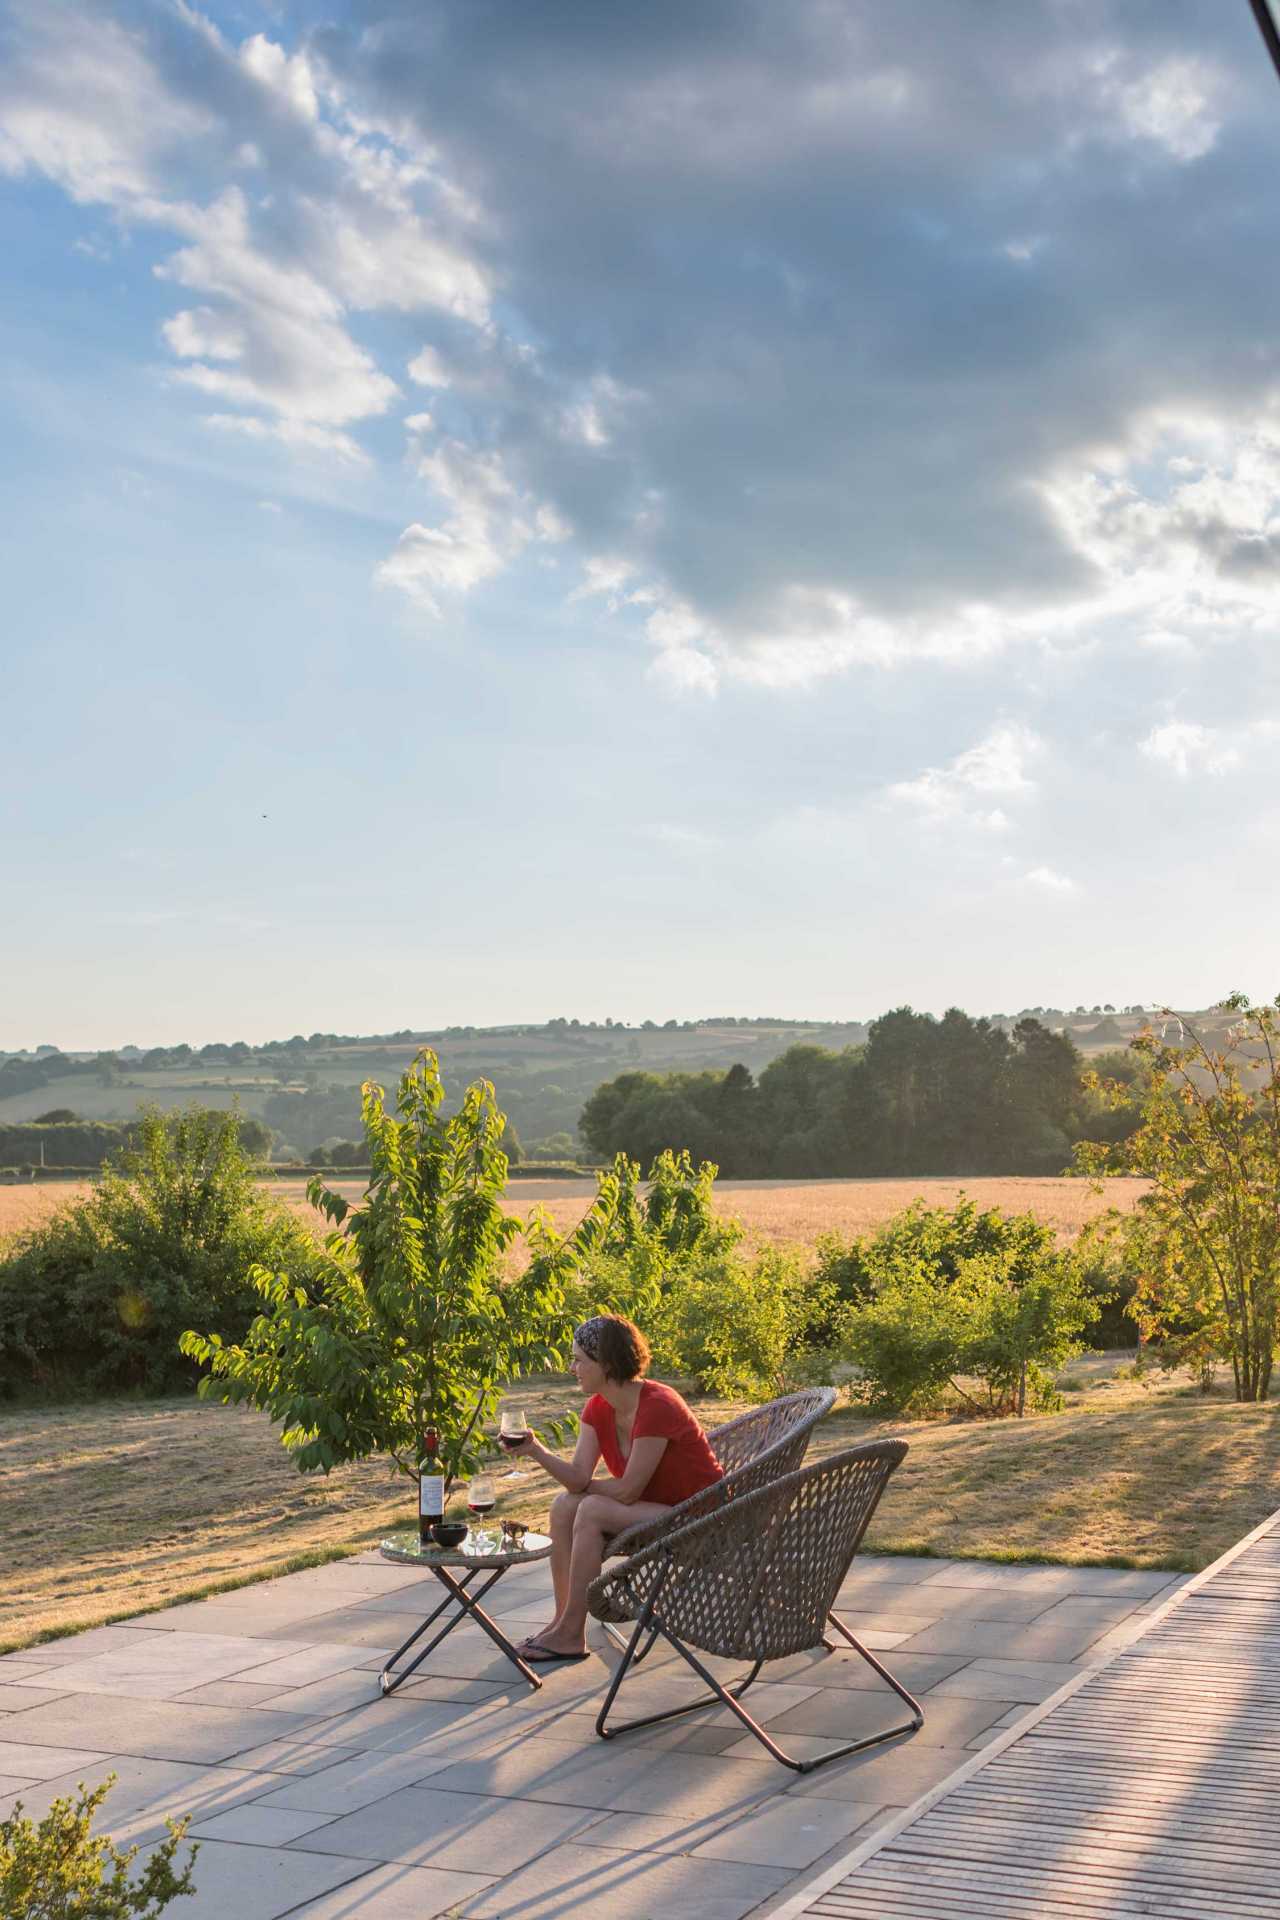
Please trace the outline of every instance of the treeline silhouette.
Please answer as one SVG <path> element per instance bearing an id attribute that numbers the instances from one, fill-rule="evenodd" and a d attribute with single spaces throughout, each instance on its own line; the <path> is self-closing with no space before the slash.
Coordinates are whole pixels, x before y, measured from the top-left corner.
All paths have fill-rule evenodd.
<path id="1" fill-rule="evenodd" d="M 1058 1174 L 1066 1168 L 1075 1139 L 1123 1137 L 1137 1118 L 1105 1107 L 1082 1083 L 1083 1059 L 1070 1039 L 1027 1017 L 1010 1032 L 953 1008 L 940 1019 L 902 1007 L 872 1022 L 866 1045 L 837 1052 L 812 1045 L 796 1045 L 773 1061 L 755 1080 L 745 1065 L 699 1073 L 624 1073 L 599 1087 L 585 1105 L 578 1128 L 586 1144 L 601 1158 L 622 1151 L 646 1165 L 664 1149 L 687 1149 L 697 1159 L 713 1160 L 728 1177 L 861 1176 L 908 1174 Z M 1108 1072 L 1130 1067 L 1122 1053 L 1105 1058 Z"/>

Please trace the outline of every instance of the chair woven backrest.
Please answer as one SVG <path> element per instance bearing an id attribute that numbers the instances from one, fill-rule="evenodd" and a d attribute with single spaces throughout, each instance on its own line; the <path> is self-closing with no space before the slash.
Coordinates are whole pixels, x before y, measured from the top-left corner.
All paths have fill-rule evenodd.
<path id="1" fill-rule="evenodd" d="M 780 1472 L 801 1461 L 813 1424 L 830 1410 L 836 1398 L 831 1388 L 810 1388 L 776 1399 L 729 1422 L 709 1434 L 710 1443 L 726 1476 L 737 1471 L 770 1450 L 793 1439 L 797 1446 L 794 1461 L 779 1467 Z"/>
<path id="2" fill-rule="evenodd" d="M 676 1507 L 660 1520 L 640 1523 L 615 1536 L 609 1547 L 610 1554 L 627 1555 L 668 1529 L 793 1471 L 802 1461 L 814 1426 L 834 1405 L 836 1394 L 829 1386 L 801 1390 L 761 1406 L 708 1433 L 708 1439 L 724 1472 L 723 1479 Z M 608 1618 L 628 1618 L 628 1614 L 609 1614 Z"/>
<path id="3" fill-rule="evenodd" d="M 908 1450 L 902 1441 L 883 1441 L 845 1450 L 779 1478 L 668 1534 L 592 1586 L 592 1612 L 605 1605 L 610 1577 L 624 1581 L 631 1602 L 653 1596 L 664 1623 L 677 1638 L 707 1653 L 746 1661 L 771 1660 L 818 1646 L 843 1579 L 889 1479 Z"/>

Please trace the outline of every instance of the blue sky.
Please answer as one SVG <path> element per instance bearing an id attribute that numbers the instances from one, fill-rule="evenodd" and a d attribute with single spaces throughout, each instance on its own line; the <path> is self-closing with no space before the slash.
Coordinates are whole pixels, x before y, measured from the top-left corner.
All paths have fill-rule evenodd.
<path id="1" fill-rule="evenodd" d="M 896 0 L 705 0 L 696 7 L 412 0 L 350 8 L 12 1 L 0 8 L 0 393 L 6 926 L 0 934 L 0 1046 L 138 1044 L 547 1017 L 661 1018 L 723 1012 L 866 1017 L 902 1000 L 938 1010 L 1266 994 L 1277 986 L 1276 753 L 1280 738 L 1280 95 L 1244 0 Z"/>

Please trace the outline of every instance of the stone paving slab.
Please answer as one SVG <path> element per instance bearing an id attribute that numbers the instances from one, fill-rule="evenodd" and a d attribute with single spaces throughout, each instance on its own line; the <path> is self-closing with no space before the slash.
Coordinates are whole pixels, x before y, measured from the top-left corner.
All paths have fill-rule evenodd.
<path id="1" fill-rule="evenodd" d="M 277 1735 L 311 1725 L 307 1717 L 212 1707 L 195 1707 L 167 1702 L 124 1699 L 108 1694 L 72 1694 L 52 1705 L 39 1706 L 19 1715 L 8 1715 L 1 1724 L 4 1732 L 33 1746 L 66 1747 L 77 1739 L 95 1749 L 101 1757 L 126 1755 L 214 1764 L 228 1759 L 251 1744 L 258 1744 L 268 1728 Z"/>
<path id="2" fill-rule="evenodd" d="M 266 1711 L 301 1711 L 293 1706 L 293 1691 L 276 1686 L 256 1685 L 250 1680 L 227 1679 L 198 1686 L 172 1696 L 175 1703 L 255 1708 Z"/>
<path id="3" fill-rule="evenodd" d="M 67 1697 L 66 1690 L 51 1688 L 41 1685 L 38 1681 L 24 1682 L 18 1686 L 0 1682 L 0 1714 L 24 1711 L 36 1704 L 53 1702 Z"/>
<path id="4" fill-rule="evenodd" d="M 442 1915 L 454 1916 L 465 1910 L 465 1902 L 493 1883 L 491 1877 L 474 1873 L 430 1868 L 410 1868 L 397 1864 L 372 1868 L 344 1888 L 293 1909 L 288 1920 L 406 1920 L 435 1920 Z"/>
<path id="5" fill-rule="evenodd" d="M 295 1777 L 261 1798 L 262 1807 L 312 1812 L 330 1817 L 345 1815 L 418 1783 L 448 1764 L 441 1756 L 424 1754 L 390 1754 L 376 1752 L 353 1755 L 324 1770 Z"/>
<path id="6" fill-rule="evenodd" d="M 745 1864 L 770 1865 L 798 1870 L 812 1866 L 825 1852 L 860 1829 L 880 1811 L 874 1804 L 809 1800 L 801 1811 L 783 1801 L 775 1799 L 691 1848 L 692 1857 L 737 1861 Z"/>
<path id="7" fill-rule="evenodd" d="M 1103 1625 L 1071 1620 L 1060 1626 L 1044 1626 L 1036 1622 L 1016 1628 L 1004 1623 L 968 1618 L 953 1620 L 946 1618 L 905 1641 L 903 1651 L 975 1658 L 986 1656 L 1024 1658 L 1050 1662 L 1076 1662 L 1102 1629 Z"/>
<path id="8" fill-rule="evenodd" d="M 377 1669 L 441 1596 L 431 1577 L 369 1555 L 30 1649 L 0 1666 L 0 1806 L 20 1791 L 28 1802 L 117 1769 L 122 1781 L 105 1808 L 106 1830 L 152 1842 L 167 1812 L 195 1812 L 206 1850 L 198 1866 L 199 1902 L 182 1903 L 190 1920 L 433 1920 L 533 1920 L 553 1916 L 744 1916 L 937 1783 L 1123 1632 L 1174 1583 L 1172 1575 L 869 1557 L 854 1564 L 837 1607 L 925 1704 L 924 1732 L 798 1779 L 771 1761 L 727 1709 L 718 1708 L 602 1744 L 594 1720 L 617 1655 L 594 1627 L 590 1661 L 548 1670 L 534 1693 L 477 1628 L 463 1624 L 392 1699 L 379 1697 Z M 818 1652 L 771 1664 L 747 1701 L 792 1751 L 813 1756 L 899 1716 L 899 1706 L 853 1652 Z M 624 1715 L 689 1701 L 699 1685 L 675 1654 L 660 1646 L 624 1691 Z M 551 1612 L 549 1570 L 543 1564 L 507 1577 L 491 1596 L 508 1632 L 543 1624 Z"/>
<path id="9" fill-rule="evenodd" d="M 182 1920 L 277 1920 L 294 1915 L 300 1903 L 335 1888 L 346 1887 L 369 1869 L 365 1859 L 299 1853 L 281 1848 L 205 1839 L 197 1861 L 195 1895 L 184 1898 L 181 1905 Z M 353 1919 L 361 1911 L 356 1903 L 347 1908 Z"/>
<path id="10" fill-rule="evenodd" d="M 167 1818 L 179 1819 L 190 1812 L 199 1821 L 258 1798 L 262 1791 L 262 1775 L 252 1770 L 124 1757 L 86 1767 L 81 1760 L 20 1794 L 26 1815 L 38 1819 L 47 1812 L 55 1799 L 75 1796 L 79 1783 L 96 1784 L 112 1772 L 117 1778 L 108 1798 L 109 1818 L 101 1818 L 97 1825 L 110 1831 L 118 1845 L 147 1845 L 165 1837 Z M 0 1801 L 0 1819 L 12 1811 L 12 1798 Z"/>
<path id="11" fill-rule="evenodd" d="M 406 1788 L 332 1822 L 295 1844 L 295 1848 L 349 1855 L 356 1850 L 366 1860 L 482 1871 L 499 1863 L 509 1874 L 593 1822 L 598 1813 L 580 1806 L 543 1804 L 534 1809 L 519 1801 L 498 1796 L 441 1791 L 427 1786 Z"/>
<path id="12" fill-rule="evenodd" d="M 793 1876 L 789 1870 L 642 1853 L 621 1854 L 572 1843 L 549 1851 L 525 1870 L 458 1908 L 459 1920 L 507 1920 L 515 1911 L 521 1920 L 639 1920 L 661 1915 L 697 1916 L 697 1920 L 739 1920 L 783 1888 Z"/>
<path id="13" fill-rule="evenodd" d="M 790 1731 L 821 1735 L 839 1743 L 870 1736 L 902 1721 L 907 1713 L 901 1702 L 885 1690 L 873 1695 L 847 1689 L 816 1692 L 802 1703 L 778 1714 L 770 1724 L 770 1732 L 785 1748 Z M 912 1747 L 932 1746 L 959 1747 L 998 1718 L 1008 1703 L 1007 1698 L 939 1698 L 935 1695 L 928 1700 L 924 1725 L 910 1737 Z"/>
<path id="14" fill-rule="evenodd" d="M 1064 1567 L 977 1561 L 955 1561 L 927 1577 L 927 1584 L 939 1586 L 1015 1587 L 1020 1590 L 1113 1597 L 1124 1596 L 1146 1600 L 1170 1587 L 1177 1576 L 1164 1570 L 1131 1570 L 1091 1567 Z"/>
<path id="15" fill-rule="evenodd" d="M 1080 1670 L 1078 1663 L 1059 1663 L 985 1657 L 967 1663 L 951 1675 L 937 1682 L 931 1691 L 934 1700 L 953 1697 L 974 1700 L 986 1699 L 1023 1704 L 1035 1704 L 1047 1698 Z"/>
<path id="16" fill-rule="evenodd" d="M 26 1740 L 0 1739 L 0 1771 L 26 1778 L 39 1779 L 51 1778 L 74 1768 L 81 1768 L 87 1773 L 98 1769 L 107 1770 L 110 1758 L 107 1752 Z M 4 1730 L 9 1731 L 26 1722 L 6 1721 Z"/>

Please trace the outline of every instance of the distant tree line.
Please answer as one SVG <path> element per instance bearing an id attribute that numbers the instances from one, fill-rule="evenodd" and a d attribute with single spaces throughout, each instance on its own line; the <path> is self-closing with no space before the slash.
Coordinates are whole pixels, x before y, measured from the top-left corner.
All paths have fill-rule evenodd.
<path id="1" fill-rule="evenodd" d="M 119 1123 L 82 1120 L 69 1109 L 54 1109 L 37 1121 L 22 1123 L 0 1122 L 0 1167 L 46 1166 L 97 1169 L 135 1147 L 145 1124 L 143 1120 Z M 235 1130 L 242 1150 L 252 1158 L 265 1157 L 271 1147 L 272 1131 L 256 1119 L 240 1115 Z"/>
<path id="2" fill-rule="evenodd" d="M 621 1151 L 646 1164 L 667 1149 L 714 1162 L 729 1177 L 872 1176 L 932 1174 L 1060 1173 L 1069 1163 L 1075 1140 L 1118 1139 L 1137 1119 L 1122 1108 L 1107 1108 L 1082 1082 L 1082 1059 L 1069 1037 L 1051 1032 L 1035 1018 L 1022 1018 L 1012 1032 L 953 1008 L 940 1019 L 902 1007 L 871 1023 L 866 1045 L 836 1052 L 812 1045 L 794 1046 L 767 1066 L 756 1081 L 745 1065 L 699 1073 L 625 1073 L 599 1087 L 583 1108 L 578 1129 L 593 1153 L 605 1159 Z M 1120 1068 L 1136 1071 L 1122 1053 Z"/>

